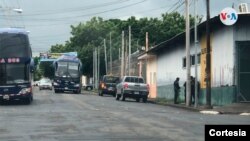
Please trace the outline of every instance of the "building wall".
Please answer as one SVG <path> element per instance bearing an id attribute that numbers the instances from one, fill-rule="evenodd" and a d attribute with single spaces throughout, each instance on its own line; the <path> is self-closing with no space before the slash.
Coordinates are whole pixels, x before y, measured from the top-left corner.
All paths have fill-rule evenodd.
<path id="1" fill-rule="evenodd" d="M 219 30 L 214 32 L 211 36 L 212 56 L 212 75 L 211 73 L 212 77 L 211 76 L 212 81 L 211 85 L 212 87 L 231 86 L 234 84 L 234 50 L 233 31 L 233 27 L 231 26 L 225 26 Z"/>
<path id="2" fill-rule="evenodd" d="M 157 75 L 157 62 L 156 57 L 151 57 L 153 58 L 147 59 L 147 69 L 146 67 L 147 73 L 147 85 L 148 83 L 150 87 L 149 96 L 151 98 L 156 98 L 157 91 L 156 87 Z"/>
<path id="3" fill-rule="evenodd" d="M 211 34 L 211 46 L 212 50 L 211 55 L 211 66 L 212 100 L 212 105 L 223 105 L 231 103 L 235 101 L 235 97 L 234 74 L 234 58 L 235 60 L 234 51 L 234 40 L 233 27 L 225 27 L 227 26 L 221 28 L 217 31 Z M 175 45 L 169 47 L 164 53 L 158 54 L 157 64 L 157 73 L 159 77 L 157 79 L 157 98 L 165 98 L 169 100 L 174 100 L 174 92 L 173 83 L 176 77 L 180 77 L 180 83 L 181 88 L 180 97 L 180 101 L 184 101 L 184 91 L 183 84 L 186 80 L 186 68 L 182 68 L 182 58 L 186 56 L 185 47 L 185 43 L 181 44 Z M 206 64 L 205 59 L 205 54 L 201 54 L 201 64 L 198 65 L 198 81 L 200 81 L 202 87 L 199 100 L 199 104 L 205 104 L 206 100 L 206 86 L 204 81 Z M 199 38 L 199 47 L 198 52 L 202 53 L 201 49 L 206 47 L 206 38 L 204 34 Z M 194 54 L 195 50 L 193 42 L 191 44 L 191 48 L 190 55 Z M 195 77 L 195 67 L 191 65 L 191 75 Z"/>
<path id="4" fill-rule="evenodd" d="M 186 55 L 185 49 L 185 45 L 184 44 L 176 45 L 169 47 L 170 49 L 158 55 L 157 60 L 157 75 L 158 73 L 157 82 L 157 97 L 160 98 L 165 98 L 169 100 L 173 100 L 174 96 L 174 89 L 173 84 L 176 78 L 177 77 L 181 78 L 179 83 L 181 87 L 180 98 L 181 101 L 184 101 L 184 89 L 183 85 L 186 80 L 186 68 L 183 68 L 182 63 L 183 63 L 183 59 Z M 192 43 L 191 46 L 190 53 L 192 56 L 195 52 L 194 44 Z M 195 66 L 191 66 L 191 75 L 195 77 Z M 197 53 L 200 53 L 200 44 L 198 47 Z M 198 74 L 200 74 L 200 65 L 198 65 Z M 198 75 L 198 80 L 200 79 L 200 75 Z"/>

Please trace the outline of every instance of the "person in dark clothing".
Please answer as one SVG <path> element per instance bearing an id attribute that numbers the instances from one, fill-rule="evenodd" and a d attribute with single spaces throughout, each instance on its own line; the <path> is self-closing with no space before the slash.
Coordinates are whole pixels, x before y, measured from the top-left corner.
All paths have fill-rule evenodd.
<path id="1" fill-rule="evenodd" d="M 186 103 L 186 80 L 184 84 L 183 83 L 184 89 L 184 101 L 185 99 L 184 103 Z"/>
<path id="2" fill-rule="evenodd" d="M 177 100 L 179 95 L 180 89 L 179 82 L 179 78 L 178 76 L 174 82 L 174 93 L 175 91 L 174 99 L 174 103 L 177 104 Z"/>
<path id="3" fill-rule="evenodd" d="M 191 80 L 191 101 L 193 105 L 195 102 L 195 78 L 192 77 Z M 197 94 L 199 100 L 200 90 L 200 84 L 198 80 L 197 83 Z"/>
<path id="4" fill-rule="evenodd" d="M 195 102 L 195 78 L 191 76 L 191 99 L 190 99 L 192 104 L 196 103 Z"/>
<path id="5" fill-rule="evenodd" d="M 192 87 L 195 85 L 192 85 L 192 82 L 194 78 L 192 77 L 194 76 L 190 76 L 191 81 L 190 79 L 191 89 L 191 99 L 190 99 L 192 103 L 192 97 L 195 95 L 193 95 L 195 91 L 194 92 L 195 88 Z M 184 86 L 184 90 L 185 104 L 186 102 L 186 95 L 187 97 L 186 92 L 186 80 L 183 86 Z"/>

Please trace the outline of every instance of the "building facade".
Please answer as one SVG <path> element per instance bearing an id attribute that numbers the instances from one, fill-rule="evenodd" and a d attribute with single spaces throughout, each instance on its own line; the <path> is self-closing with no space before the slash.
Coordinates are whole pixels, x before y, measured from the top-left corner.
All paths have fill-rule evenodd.
<path id="1" fill-rule="evenodd" d="M 225 26 L 220 21 L 219 16 L 215 17 L 210 20 L 211 28 L 211 95 L 212 105 L 225 105 L 230 103 L 243 101 L 245 102 L 250 101 L 250 49 L 250 26 L 248 21 L 250 20 L 250 14 L 240 14 L 237 23 L 232 26 Z M 155 56 L 155 62 L 149 62 L 152 64 L 156 64 L 156 86 L 157 98 L 165 98 L 172 101 L 174 98 L 174 92 L 173 83 L 177 76 L 180 78 L 180 86 L 182 86 L 179 100 L 184 102 L 184 89 L 183 85 L 186 80 L 186 58 L 185 37 L 185 33 L 182 33 L 148 50 L 146 54 Z M 197 79 L 200 83 L 199 104 L 205 104 L 206 100 L 206 83 L 205 79 L 206 75 L 205 71 L 206 65 L 206 21 L 198 25 L 198 38 L 199 42 L 196 48 L 195 48 L 192 37 L 191 40 L 191 48 L 190 52 L 191 56 L 191 75 L 195 77 L 195 50 L 197 48 L 198 63 L 197 67 L 198 73 Z M 194 34 L 191 28 L 191 37 Z M 150 78 L 150 72 L 147 70 Z"/>

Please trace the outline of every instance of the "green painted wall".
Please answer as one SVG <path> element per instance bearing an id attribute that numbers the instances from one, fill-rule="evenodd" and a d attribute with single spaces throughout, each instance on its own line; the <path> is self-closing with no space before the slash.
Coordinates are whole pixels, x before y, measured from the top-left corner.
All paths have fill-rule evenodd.
<path id="1" fill-rule="evenodd" d="M 174 86 L 172 85 L 165 85 L 161 86 L 157 86 L 157 98 L 165 98 L 165 99 L 174 101 Z M 181 89 L 178 99 L 179 102 L 184 102 L 184 88 L 181 88 Z"/>
<path id="2" fill-rule="evenodd" d="M 234 86 L 231 86 L 227 87 L 216 87 L 211 89 L 211 98 L 212 105 L 217 106 L 225 105 L 230 104 L 234 102 L 236 102 L 236 87 Z M 169 101 L 173 101 L 174 99 L 174 90 L 173 85 L 164 85 L 162 86 L 157 86 L 157 98 L 164 98 Z M 201 105 L 205 105 L 206 103 L 206 90 L 202 88 L 199 97 L 199 104 Z M 179 96 L 179 102 L 184 102 L 184 87 L 182 87 Z"/>
<path id="3" fill-rule="evenodd" d="M 211 89 L 211 104 L 214 105 L 223 106 L 221 105 L 226 105 L 236 102 L 236 87 L 234 86 L 229 86 L 227 87 L 216 87 Z M 199 103 L 203 105 L 206 104 L 206 89 L 202 89 L 200 94 Z"/>

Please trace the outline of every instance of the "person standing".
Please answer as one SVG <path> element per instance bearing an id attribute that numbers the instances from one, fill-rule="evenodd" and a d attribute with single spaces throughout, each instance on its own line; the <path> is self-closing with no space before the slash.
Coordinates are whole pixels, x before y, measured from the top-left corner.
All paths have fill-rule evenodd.
<path id="1" fill-rule="evenodd" d="M 184 103 L 186 103 L 186 80 L 184 84 L 183 83 L 184 89 L 184 101 L 185 99 Z"/>
<path id="2" fill-rule="evenodd" d="M 196 103 L 195 102 L 195 79 L 192 75 L 191 77 L 191 98 L 190 99 L 192 104 Z"/>
<path id="3" fill-rule="evenodd" d="M 180 89 L 179 82 L 179 78 L 178 76 L 174 82 L 174 93 L 175 91 L 174 98 L 174 104 L 175 104 L 179 103 L 177 101 L 179 95 Z"/>

